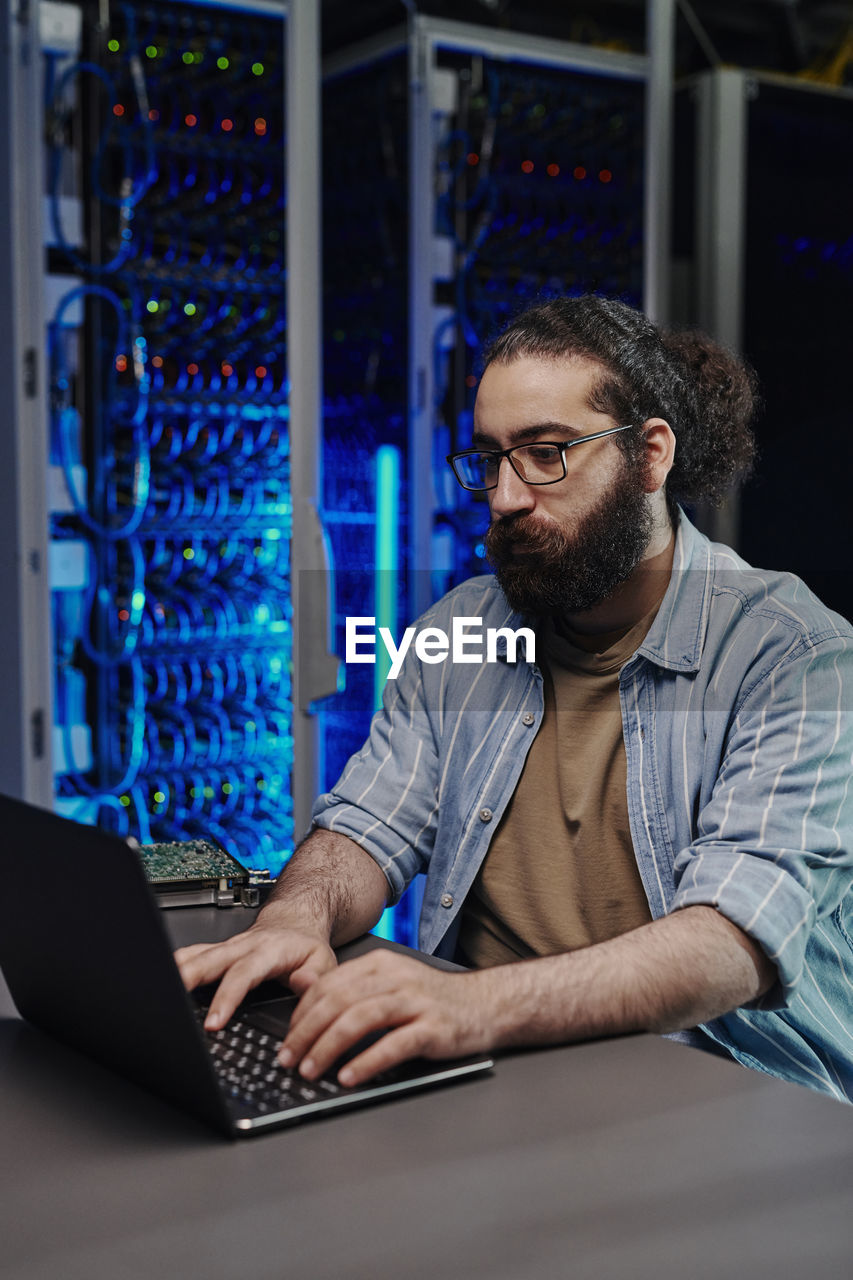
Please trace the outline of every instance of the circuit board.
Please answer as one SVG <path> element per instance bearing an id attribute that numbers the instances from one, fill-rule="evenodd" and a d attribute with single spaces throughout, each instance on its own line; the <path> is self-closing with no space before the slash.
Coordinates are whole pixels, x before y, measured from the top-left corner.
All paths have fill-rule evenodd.
<path id="1" fill-rule="evenodd" d="M 271 883 L 269 870 L 249 870 L 227 852 L 210 840 L 195 840 L 155 843 L 141 846 L 139 852 L 147 878 L 161 907 L 200 905 L 232 906 L 239 903 L 245 906 L 257 906 Z"/>

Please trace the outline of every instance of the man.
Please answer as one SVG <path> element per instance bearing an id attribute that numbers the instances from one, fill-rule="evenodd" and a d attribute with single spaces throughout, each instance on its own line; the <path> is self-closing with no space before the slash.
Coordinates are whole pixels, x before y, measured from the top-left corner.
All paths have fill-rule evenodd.
<path id="1" fill-rule="evenodd" d="M 751 458 L 752 385 L 743 365 L 700 335 L 665 335 L 625 305 L 590 297 L 558 300 L 526 311 L 488 350 L 476 401 L 474 447 L 451 459 L 459 482 L 486 491 L 492 518 L 486 545 L 497 575 L 458 586 L 421 621 L 450 633 L 452 617 L 477 617 L 488 627 L 536 627 L 537 663 L 431 664 L 410 652 L 396 681 L 389 681 L 367 744 L 315 809 L 313 833 L 297 851 L 251 930 L 225 943 L 184 948 L 177 957 L 187 987 L 221 979 L 206 1025 L 221 1027 L 250 986 L 277 975 L 301 995 L 280 1059 L 314 1078 L 368 1032 L 387 1032 L 340 1071 L 342 1084 L 355 1083 L 412 1055 L 435 1057 L 643 1030 L 667 1033 L 848 1100 L 853 1096 L 853 945 L 851 814 L 853 630 L 790 576 L 759 572 L 697 533 L 676 499 L 717 499 Z M 435 970 L 382 950 L 338 966 L 332 948 L 366 931 L 420 870 L 427 872 L 419 945 L 478 966 L 462 975 Z"/>

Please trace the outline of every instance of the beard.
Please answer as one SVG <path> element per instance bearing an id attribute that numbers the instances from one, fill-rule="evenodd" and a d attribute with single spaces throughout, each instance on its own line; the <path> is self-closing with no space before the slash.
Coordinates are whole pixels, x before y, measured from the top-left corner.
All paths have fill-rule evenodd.
<path id="1" fill-rule="evenodd" d="M 527 614 L 567 614 L 588 610 L 608 597 L 633 572 L 645 554 L 654 527 L 641 470 L 625 463 L 614 485 L 574 529 L 530 515 L 500 518 L 490 525 L 485 538 L 486 556 L 510 606 L 517 612 Z"/>

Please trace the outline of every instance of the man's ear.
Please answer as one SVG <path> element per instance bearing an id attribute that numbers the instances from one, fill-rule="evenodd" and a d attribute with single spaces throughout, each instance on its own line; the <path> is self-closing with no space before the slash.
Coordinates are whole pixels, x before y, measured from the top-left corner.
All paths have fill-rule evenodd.
<path id="1" fill-rule="evenodd" d="M 675 435 L 667 422 L 660 418 L 650 418 L 643 423 L 645 454 L 645 490 L 650 493 L 661 490 L 673 465 L 676 445 Z"/>

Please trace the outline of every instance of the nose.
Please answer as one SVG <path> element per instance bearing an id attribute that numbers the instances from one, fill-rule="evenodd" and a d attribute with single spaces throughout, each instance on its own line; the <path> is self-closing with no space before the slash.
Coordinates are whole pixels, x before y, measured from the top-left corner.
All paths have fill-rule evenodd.
<path id="1" fill-rule="evenodd" d="M 490 511 L 493 519 L 529 513 L 535 505 L 535 490 L 521 479 L 514 470 L 508 458 L 501 458 L 496 487 L 488 492 Z"/>

